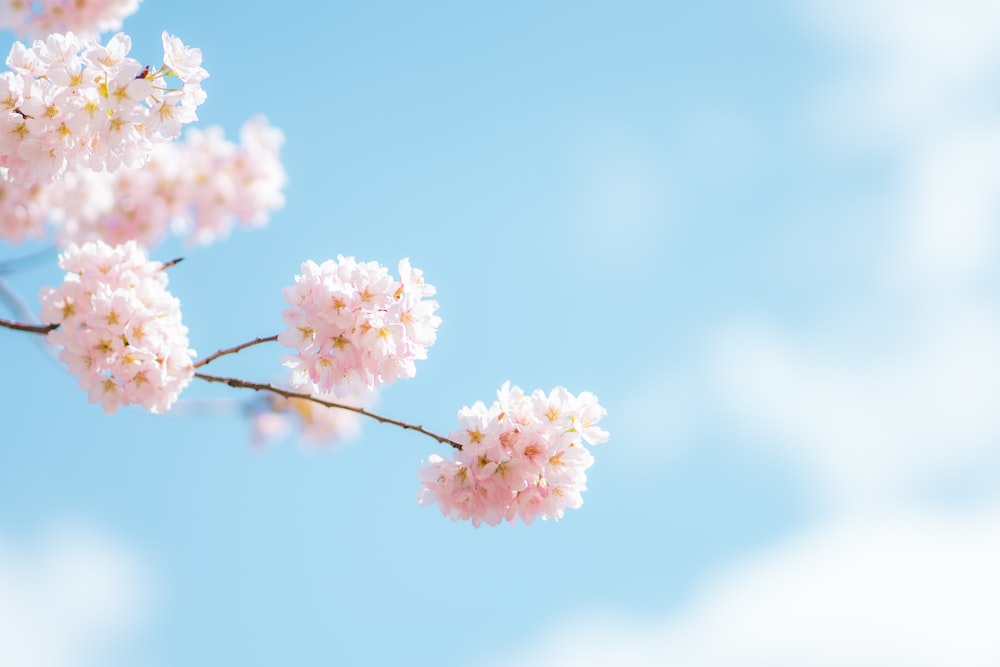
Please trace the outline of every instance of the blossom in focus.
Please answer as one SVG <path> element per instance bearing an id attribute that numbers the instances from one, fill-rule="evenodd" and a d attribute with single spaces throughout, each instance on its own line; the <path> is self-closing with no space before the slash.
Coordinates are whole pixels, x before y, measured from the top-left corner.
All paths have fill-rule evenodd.
<path id="1" fill-rule="evenodd" d="M 518 517 L 528 525 L 537 517 L 558 520 L 565 510 L 582 506 L 582 493 L 586 488 L 586 469 L 592 465 L 593 458 L 586 446 L 606 442 L 608 434 L 596 425 L 606 413 L 592 393 L 585 392 L 575 396 L 562 387 L 555 388 L 547 395 L 538 389 L 528 396 L 518 387 L 505 383 L 498 393 L 498 399 L 488 409 L 481 401 L 458 412 L 460 428 L 449 435 L 450 439 L 462 446 L 449 460 L 433 454 L 418 473 L 421 483 L 417 501 L 422 505 L 439 504 L 441 512 L 453 520 L 470 520 L 477 528 L 482 522 L 493 526 L 504 520 L 513 523 Z"/>
<path id="2" fill-rule="evenodd" d="M 47 334 L 48 343 L 63 347 L 58 357 L 66 363 L 71 373 L 79 376 L 79 386 L 88 392 L 90 402 L 100 402 L 106 413 L 111 414 L 124 405 L 138 403 L 153 413 L 166 412 L 194 375 L 193 359 L 196 351 L 188 348 L 187 328 L 181 323 L 180 304 L 166 289 L 168 279 L 161 263 L 148 260 L 143 250 L 133 241 L 116 247 L 97 240 L 79 246 L 71 244 L 60 257 L 60 265 L 67 273 L 60 287 L 41 289 L 41 321 L 60 326 Z"/>
<path id="3" fill-rule="evenodd" d="M 296 354 L 285 358 L 285 365 L 293 370 L 296 384 L 309 384 L 316 391 L 343 397 L 352 392 L 364 394 L 384 385 L 415 376 L 415 360 L 426 358 L 428 347 L 434 343 L 440 320 L 434 313 L 438 307 L 437 301 L 424 299 L 435 294 L 435 288 L 424 282 L 422 272 L 411 267 L 407 258 L 399 262 L 400 279 L 392 277 L 386 268 L 375 262 L 358 263 L 353 257 L 338 256 L 337 261 L 328 260 L 319 265 L 311 261 L 304 262 L 294 284 L 284 289 L 285 298 L 291 307 L 282 312 L 288 328 L 278 335 L 279 343 L 296 350 Z"/>
<path id="4" fill-rule="evenodd" d="M 181 124 L 196 120 L 195 108 L 205 100 L 200 83 L 208 73 L 186 61 L 186 79 L 180 78 L 181 88 L 169 88 L 166 80 L 176 73 L 167 64 L 154 71 L 128 56 L 132 40 L 122 32 L 111 37 L 106 45 L 68 33 L 53 33 L 29 47 L 15 41 L 6 62 L 11 71 L 0 73 L 0 166 L 7 167 L 9 180 L 23 182 L 50 182 L 69 171 L 84 169 L 113 171 L 121 166 L 137 167 L 145 163 L 155 145 L 178 137 Z M 173 48 L 173 36 L 163 33 L 164 48 Z M 200 56 L 187 55 L 187 61 L 200 61 Z"/>
<path id="5" fill-rule="evenodd" d="M 78 34 L 95 36 L 100 33 L 120 29 L 124 18 L 132 14 L 138 9 L 140 0 L 0 0 L 0 27 L 28 37 L 43 37 L 51 33 L 74 32 Z"/>

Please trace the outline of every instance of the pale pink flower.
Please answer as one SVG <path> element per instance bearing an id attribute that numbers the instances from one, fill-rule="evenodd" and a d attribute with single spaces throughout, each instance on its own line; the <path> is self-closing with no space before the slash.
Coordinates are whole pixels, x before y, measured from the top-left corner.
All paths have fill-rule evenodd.
<path id="1" fill-rule="evenodd" d="M 188 83 L 197 83 L 208 77 L 208 73 L 201 67 L 202 61 L 201 49 L 188 47 L 179 39 L 164 31 L 161 36 L 164 50 L 164 64 L 168 67 L 182 80 Z"/>
<path id="2" fill-rule="evenodd" d="M 204 99 L 199 82 L 208 75 L 200 68 L 185 68 L 192 78 L 179 77 L 180 88 L 168 87 L 168 78 L 178 74 L 167 65 L 152 69 L 127 56 L 132 43 L 128 36 L 120 33 L 110 38 L 106 45 L 58 32 L 28 47 L 18 42 L 13 45 L 6 61 L 12 71 L 2 75 L 0 87 L 0 165 L 7 168 L 11 180 L 51 182 L 70 170 L 85 169 L 113 171 L 120 166 L 137 167 L 146 161 L 155 145 L 177 137 L 181 124 L 196 119 L 195 109 Z M 165 35 L 164 42 L 171 50 L 171 57 L 192 53 L 176 39 Z"/>
<path id="3" fill-rule="evenodd" d="M 45 223 L 51 211 L 47 188 L 39 184 L 12 183 L 6 179 L 5 169 L 0 168 L 0 237 L 15 245 L 29 238 L 40 239 L 45 237 Z"/>
<path id="4" fill-rule="evenodd" d="M 286 398 L 273 394 L 268 394 L 260 401 L 251 406 L 250 413 L 253 429 L 253 442 L 259 445 L 283 437 L 290 432 L 296 432 L 298 438 L 307 443 L 321 445 L 346 442 L 357 437 L 361 430 L 361 416 L 353 411 L 328 407 L 302 398 Z M 366 395 L 354 394 L 341 398 L 328 394 L 311 394 L 320 399 L 354 407 L 369 408 L 375 403 L 376 394 L 370 393 Z M 290 388 L 301 393 L 309 393 L 309 387 L 296 386 L 294 378 Z"/>
<path id="5" fill-rule="evenodd" d="M 46 336 L 49 342 L 63 348 L 59 355 L 73 374 L 79 375 L 79 386 L 88 392 L 90 402 L 99 402 L 109 415 L 124 405 L 139 403 L 153 413 L 166 412 L 193 377 L 195 351 L 188 348 L 187 330 L 181 322 L 179 301 L 166 290 L 167 278 L 161 263 L 148 261 L 144 252 L 134 241 L 114 247 L 98 240 L 81 246 L 70 245 L 60 257 L 60 267 L 68 273 L 58 288 L 42 288 L 41 321 L 60 325 Z"/>
<path id="6" fill-rule="evenodd" d="M 186 236 L 189 243 L 205 244 L 228 236 L 234 226 L 257 227 L 267 224 L 273 211 L 285 204 L 282 192 L 286 179 L 279 152 L 284 136 L 259 116 L 247 121 L 241 130 L 241 144 L 226 141 L 219 127 L 190 131 L 184 141 L 156 144 L 148 163 L 137 169 L 121 168 L 113 172 L 84 170 L 70 171 L 54 183 L 41 184 L 8 178 L 6 170 L 0 169 L 0 236 L 16 244 L 25 238 L 43 238 L 47 221 L 54 229 L 57 241 L 62 245 L 100 239 L 114 246 L 133 239 L 149 249 L 171 232 Z M 0 105 L 4 79 L 0 76 Z"/>
<path id="7" fill-rule="evenodd" d="M 415 360 L 426 358 L 427 348 L 434 343 L 440 318 L 436 316 L 437 302 L 422 299 L 436 293 L 404 259 L 399 265 L 401 274 L 410 276 L 410 283 L 404 283 L 390 276 L 387 269 L 375 262 L 359 263 L 352 257 L 338 256 L 337 261 L 329 260 L 320 265 L 308 260 L 303 264 L 294 284 L 284 290 L 286 300 L 291 306 L 282 313 L 288 328 L 279 335 L 279 342 L 296 350 L 297 355 L 286 357 L 284 364 L 308 379 L 318 391 L 344 396 L 352 391 L 368 392 L 378 387 L 415 374 Z"/>
<path id="8" fill-rule="evenodd" d="M 483 523 L 494 526 L 504 520 L 512 523 L 518 518 L 528 525 L 537 517 L 559 520 L 566 510 L 582 505 L 582 493 L 586 488 L 586 470 L 594 460 L 585 444 L 598 444 L 607 440 L 608 434 L 595 425 L 606 412 L 589 391 L 575 397 L 563 387 L 554 388 L 548 395 L 536 390 L 530 396 L 506 382 L 498 392 L 498 399 L 488 409 L 481 401 L 458 412 L 459 429 L 450 434 L 450 439 L 462 446 L 449 461 L 434 454 L 418 473 L 421 483 L 417 501 L 422 505 L 438 504 L 442 512 L 453 520 L 471 520 L 476 528 Z"/>
<path id="9" fill-rule="evenodd" d="M 40 37 L 52 33 L 61 33 L 69 31 L 96 37 L 98 33 L 120 29 L 124 18 L 138 10 L 139 0 L 0 0 L 0 28 L 7 28 L 21 35 L 32 37 Z"/>

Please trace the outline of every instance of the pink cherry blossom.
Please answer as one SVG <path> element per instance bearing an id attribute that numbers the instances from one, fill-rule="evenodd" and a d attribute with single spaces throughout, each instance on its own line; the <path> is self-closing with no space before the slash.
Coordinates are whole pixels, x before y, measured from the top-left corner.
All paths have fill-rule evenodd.
<path id="1" fill-rule="evenodd" d="M 45 223 L 51 211 L 47 188 L 41 184 L 29 183 L 13 183 L 5 179 L 5 170 L 0 169 L 0 236 L 14 245 L 28 239 L 42 239 L 45 234 Z"/>
<path id="2" fill-rule="evenodd" d="M 90 402 L 100 402 L 106 413 L 111 414 L 124 405 L 137 403 L 154 413 L 167 411 L 192 378 L 195 351 L 188 348 L 187 330 L 181 322 L 179 301 L 166 290 L 168 280 L 161 263 L 148 260 L 143 250 L 134 241 L 114 247 L 98 240 L 80 246 L 70 245 L 60 257 L 60 267 L 68 273 L 58 288 L 43 288 L 40 295 L 42 321 L 60 326 L 47 334 L 48 343 L 63 347 L 58 357 L 66 363 L 71 373 L 79 375 L 79 386 L 88 392 Z"/>
<path id="3" fill-rule="evenodd" d="M 239 145 L 224 139 L 221 128 L 215 126 L 200 130 L 190 130 L 183 141 L 157 144 L 148 162 L 138 169 L 122 168 L 110 173 L 85 170 L 70 172 L 54 183 L 46 184 L 10 180 L 5 170 L 0 169 L 0 236 L 15 244 L 26 238 L 44 238 L 46 222 L 52 226 L 60 245 L 101 239 L 112 245 L 134 239 L 149 249 L 171 232 L 187 236 L 188 242 L 205 244 L 228 236 L 234 226 L 254 227 L 266 225 L 272 212 L 285 204 L 282 190 L 287 180 L 279 153 L 284 135 L 261 117 L 253 117 L 241 127 Z"/>
<path id="4" fill-rule="evenodd" d="M 518 517 L 528 525 L 537 517 L 559 520 L 566 510 L 582 506 L 582 493 L 586 488 L 586 470 L 594 460 L 586 446 L 605 442 L 609 435 L 596 424 L 606 413 L 592 393 L 585 392 L 576 397 L 561 386 L 546 394 L 538 390 L 529 395 L 506 382 L 498 392 L 498 399 L 488 409 L 481 401 L 458 412 L 460 428 L 449 435 L 452 440 L 463 447 L 450 460 L 433 454 L 418 474 L 422 484 L 417 498 L 421 505 L 439 504 L 441 511 L 452 520 L 471 520 L 476 528 L 483 523 L 494 526 L 504 520 L 513 523 Z"/>
<path id="5" fill-rule="evenodd" d="M 138 10 L 139 0 L 0 0 L 0 28 L 10 29 L 19 34 L 31 37 L 41 37 L 51 33 L 73 32 L 95 36 L 100 33 L 121 28 L 123 19 Z"/>
<path id="6" fill-rule="evenodd" d="M 27 182 L 51 182 L 70 170 L 85 169 L 113 171 L 121 166 L 140 167 L 148 158 L 155 145 L 177 137 L 180 132 L 180 124 L 197 119 L 194 109 L 205 99 L 199 83 L 208 75 L 195 62 L 192 49 L 185 52 L 185 80 L 166 64 L 154 70 L 127 56 L 131 46 L 131 38 L 119 32 L 104 45 L 69 34 L 54 33 L 28 47 L 15 42 L 6 61 L 11 71 L 0 73 L 0 166 L 7 167 L 9 179 Z M 175 58 L 178 48 L 176 39 L 164 33 L 163 41 Z M 181 88 L 170 88 L 166 82 L 172 75 L 181 81 Z"/>
<path id="7" fill-rule="evenodd" d="M 284 290 L 286 300 L 291 306 L 282 313 L 288 328 L 279 335 L 279 342 L 296 350 L 297 355 L 286 357 L 285 364 L 297 374 L 297 383 L 309 382 L 319 391 L 346 397 L 351 391 L 364 393 L 415 374 L 415 360 L 426 358 L 427 348 L 434 343 L 440 318 L 436 316 L 437 302 L 424 299 L 437 291 L 423 281 L 422 272 L 411 267 L 407 258 L 399 262 L 401 281 L 390 276 L 387 269 L 375 262 L 359 263 L 352 257 L 338 256 L 337 261 L 329 260 L 320 265 L 308 260 L 303 264 L 294 284 Z"/>
<path id="8" fill-rule="evenodd" d="M 297 432 L 300 439 L 305 442 L 318 445 L 346 442 L 357 437 L 361 431 L 361 415 L 348 410 L 327 407 L 315 402 L 299 398 L 287 398 L 274 394 L 269 394 L 250 407 L 250 415 L 252 422 L 254 443 L 259 445 L 282 437 L 291 432 Z M 313 394 L 319 399 L 351 406 L 369 408 L 375 403 L 376 394 L 370 393 L 366 395 L 354 394 L 339 398 L 331 394 Z M 292 386 L 293 391 L 309 393 L 309 388 Z"/>

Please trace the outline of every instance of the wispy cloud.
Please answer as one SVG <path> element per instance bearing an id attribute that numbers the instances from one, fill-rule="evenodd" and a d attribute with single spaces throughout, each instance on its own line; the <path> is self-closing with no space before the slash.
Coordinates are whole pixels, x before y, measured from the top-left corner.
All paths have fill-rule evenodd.
<path id="1" fill-rule="evenodd" d="M 148 580 L 137 557 L 123 546 L 89 528 L 66 525 L 52 530 L 29 545 L 0 535 L 0 664 L 21 667 L 106 667 L 114 662 L 114 653 L 138 628 L 147 606 Z"/>
<path id="2" fill-rule="evenodd" d="M 840 55 L 833 80 L 816 82 L 824 110 L 816 120 L 813 150 L 823 155 L 830 137 L 852 141 L 860 151 L 876 147 L 887 176 L 873 206 L 870 191 L 863 194 L 873 214 L 868 224 L 885 229 L 886 253 L 831 258 L 832 282 L 849 275 L 840 294 L 814 309 L 818 314 L 807 324 L 741 316 L 719 323 L 715 337 L 706 341 L 696 368 L 684 372 L 685 378 L 699 377 L 696 413 L 703 419 L 727 421 L 801 465 L 809 484 L 834 509 L 902 502 L 927 489 L 971 477 L 986 496 L 1000 492 L 1000 478 L 981 471 L 995 469 L 1000 432 L 1000 299 L 994 288 L 1000 256 L 1000 4 L 987 0 L 889 0 L 865 1 L 813 0 L 797 4 L 814 34 L 821 34 Z M 671 400 L 678 382 L 677 374 L 657 373 L 642 388 L 645 403 Z"/>
<path id="3" fill-rule="evenodd" d="M 1000 614 L 1000 574 L 994 565 L 1000 557 L 1000 512 L 996 508 L 972 516 L 882 515 L 819 527 L 722 573 L 680 613 L 651 620 L 620 614 L 575 615 L 566 619 L 557 631 L 517 655 L 484 664 L 500 666 L 595 667 L 604 665 L 714 667 L 781 665 L 903 667 L 986 666 L 1000 663 L 1000 645 L 995 640 Z"/>

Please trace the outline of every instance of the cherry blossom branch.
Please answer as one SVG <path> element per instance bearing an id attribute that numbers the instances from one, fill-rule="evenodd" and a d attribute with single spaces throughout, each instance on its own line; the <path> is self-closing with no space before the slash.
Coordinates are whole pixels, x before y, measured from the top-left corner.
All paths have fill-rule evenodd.
<path id="1" fill-rule="evenodd" d="M 20 322 L 8 320 L 0 318 L 0 327 L 20 331 L 39 334 L 46 334 L 58 328 L 59 324 L 39 325 L 28 324 Z"/>
<path id="2" fill-rule="evenodd" d="M 195 373 L 195 377 L 211 383 L 222 383 L 234 388 L 243 388 L 273 393 L 286 398 L 307 400 L 329 408 L 337 408 L 347 410 L 373 419 L 381 423 L 393 425 L 408 430 L 415 431 L 458 450 L 462 450 L 462 445 L 450 439 L 430 431 L 421 426 L 381 416 L 358 407 L 331 402 L 303 393 L 285 390 L 269 384 L 255 383 L 235 378 L 222 377 L 200 373 Z"/>
<path id="3" fill-rule="evenodd" d="M 242 350 L 252 346 L 267 342 L 276 342 L 278 338 L 277 334 L 269 337 L 260 337 L 255 339 L 235 346 L 230 348 L 222 349 L 201 360 L 194 363 L 194 368 L 199 368 L 210 363 L 216 359 L 225 355 L 238 353 Z"/>
<path id="4" fill-rule="evenodd" d="M 358 407 L 323 400 L 305 393 L 291 391 L 282 389 L 269 384 L 255 383 L 239 379 L 210 375 L 196 372 L 194 376 L 207 382 L 222 383 L 234 388 L 242 388 L 268 392 L 290 399 L 303 399 L 330 408 L 344 409 L 370 418 L 385 424 L 390 424 L 408 430 L 415 431 L 458 450 L 462 450 L 462 445 L 448 438 L 428 430 L 421 426 L 382 416 Z M 277 335 L 269 337 L 256 339 L 227 349 L 223 349 L 194 364 L 196 369 L 224 355 L 237 353 L 243 349 L 262 343 L 277 341 Z M 45 334 L 57 328 L 59 324 L 41 325 L 32 325 L 0 318 L 0 327 L 37 334 Z"/>
<path id="5" fill-rule="evenodd" d="M 28 326 L 38 325 L 38 321 L 25 300 L 2 276 L 2 271 L 0 271 L 0 300 L 6 304 L 16 317 L 22 321 L 17 324 L 23 324 L 32 323 Z M 36 344 L 49 361 L 59 363 L 53 347 L 47 343 L 46 338 L 34 338 Z"/>

